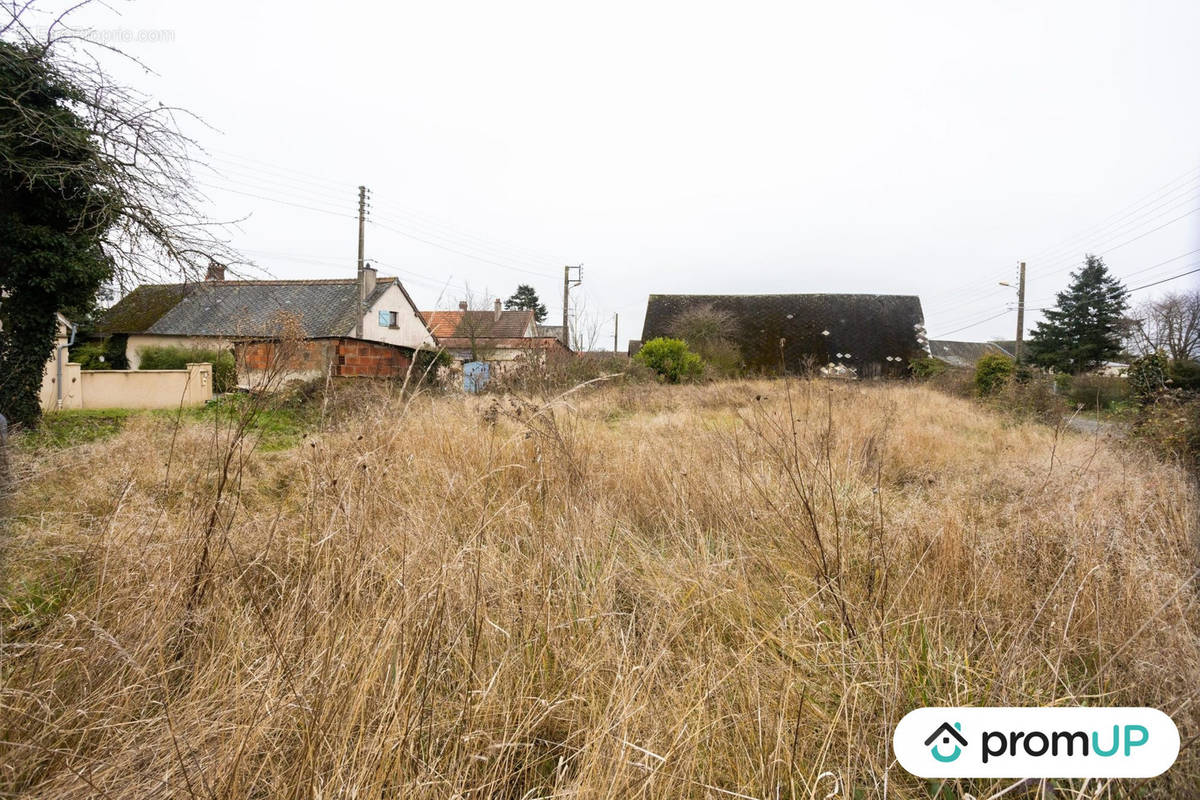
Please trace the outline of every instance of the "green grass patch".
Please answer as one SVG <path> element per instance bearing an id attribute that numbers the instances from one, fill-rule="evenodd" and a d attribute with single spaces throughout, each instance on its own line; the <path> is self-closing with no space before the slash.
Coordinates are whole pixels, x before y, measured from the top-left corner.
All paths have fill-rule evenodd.
<path id="1" fill-rule="evenodd" d="M 314 410 L 304 403 L 286 403 L 275 406 L 269 405 L 254 412 L 247 426 L 248 435 L 252 438 L 258 437 L 258 450 L 269 452 L 288 449 L 298 444 L 301 438 L 315 423 Z M 174 411 L 159 411 L 155 413 L 209 426 L 219 426 L 224 430 L 236 429 L 244 415 L 252 412 L 250 405 L 253 401 L 248 394 L 232 393 L 219 396 L 203 406 Z"/>
<path id="2" fill-rule="evenodd" d="M 127 420 L 134 412 L 122 409 L 98 409 L 94 410 L 63 410 L 44 414 L 38 429 L 17 433 L 13 438 L 14 446 L 28 450 L 67 448 L 107 438 L 119 432 Z"/>

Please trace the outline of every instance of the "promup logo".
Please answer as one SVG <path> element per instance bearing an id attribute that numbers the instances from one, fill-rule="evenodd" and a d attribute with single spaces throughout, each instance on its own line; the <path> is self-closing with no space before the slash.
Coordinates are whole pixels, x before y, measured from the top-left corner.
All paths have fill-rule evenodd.
<path id="1" fill-rule="evenodd" d="M 955 722 L 953 726 L 948 723 L 942 723 L 924 742 L 925 747 L 932 745 L 931 753 L 936 760 L 943 763 L 949 763 L 955 761 L 960 755 L 963 747 L 967 746 L 968 742 L 960 733 L 962 727 L 960 722 Z M 948 745 L 952 737 L 957 742 L 951 754 L 945 755 L 939 752 L 938 745 L 933 743 L 940 737 L 942 745 Z"/>
<path id="2" fill-rule="evenodd" d="M 892 746 L 901 767 L 923 778 L 1013 778 L 1154 777 L 1169 768 L 1179 753 L 1179 734 L 1173 722 L 1159 710 L 1147 708 L 922 708 L 908 713 L 896 727 Z"/>

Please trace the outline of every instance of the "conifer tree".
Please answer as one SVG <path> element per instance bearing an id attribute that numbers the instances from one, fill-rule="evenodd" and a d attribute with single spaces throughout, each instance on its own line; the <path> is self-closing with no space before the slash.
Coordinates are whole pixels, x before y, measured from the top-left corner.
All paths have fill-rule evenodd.
<path id="1" fill-rule="evenodd" d="M 1040 366 L 1074 374 L 1090 371 L 1121 354 L 1128 298 L 1126 288 L 1111 275 L 1100 257 L 1088 254 L 1082 267 L 1072 273 L 1069 287 L 1057 295 L 1056 307 L 1045 311 L 1044 318 L 1032 332 L 1028 344 L 1030 360 Z"/>

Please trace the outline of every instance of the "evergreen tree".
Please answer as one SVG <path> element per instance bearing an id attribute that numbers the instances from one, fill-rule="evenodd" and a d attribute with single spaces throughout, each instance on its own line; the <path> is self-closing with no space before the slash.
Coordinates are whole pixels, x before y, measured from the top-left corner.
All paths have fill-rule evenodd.
<path id="1" fill-rule="evenodd" d="M 0 41 L 0 129 L 6 132 L 0 140 L 0 305 L 3 332 L 0 336 L 0 410 L 16 423 L 35 425 L 40 413 L 38 397 L 46 362 L 53 351 L 57 310 L 90 306 L 102 285 L 113 276 L 113 262 L 101 246 L 103 232 L 117 221 L 110 198 L 112 187 L 99 167 L 99 153 L 87 123 L 72 108 L 82 100 L 78 89 L 62 79 L 38 49 Z"/>
<path id="2" fill-rule="evenodd" d="M 504 303 L 505 308 L 511 310 L 530 310 L 534 312 L 535 321 L 540 324 L 545 321 L 548 312 L 546 306 L 541 303 L 535 289 L 531 285 L 521 284 L 514 293 Z"/>
<path id="3" fill-rule="evenodd" d="M 1040 366 L 1074 374 L 1090 371 L 1121 354 L 1124 329 L 1124 313 L 1128 305 L 1127 292 L 1123 285 L 1110 275 L 1101 258 L 1088 254 L 1082 267 L 1072 273 L 1069 287 L 1057 295 L 1056 307 L 1044 312 L 1044 318 L 1031 334 L 1028 346 L 1031 361 Z"/>

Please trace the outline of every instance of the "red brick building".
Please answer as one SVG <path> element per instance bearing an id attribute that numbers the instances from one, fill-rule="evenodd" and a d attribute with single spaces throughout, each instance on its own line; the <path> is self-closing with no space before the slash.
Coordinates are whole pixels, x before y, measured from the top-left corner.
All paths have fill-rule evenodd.
<path id="1" fill-rule="evenodd" d="M 408 374 L 416 352 L 413 348 L 345 337 L 324 337 L 293 341 L 263 340 L 234 343 L 240 382 L 250 386 L 262 386 L 270 382 L 280 385 L 293 380 L 306 380 L 328 376 L 404 379 Z"/>

